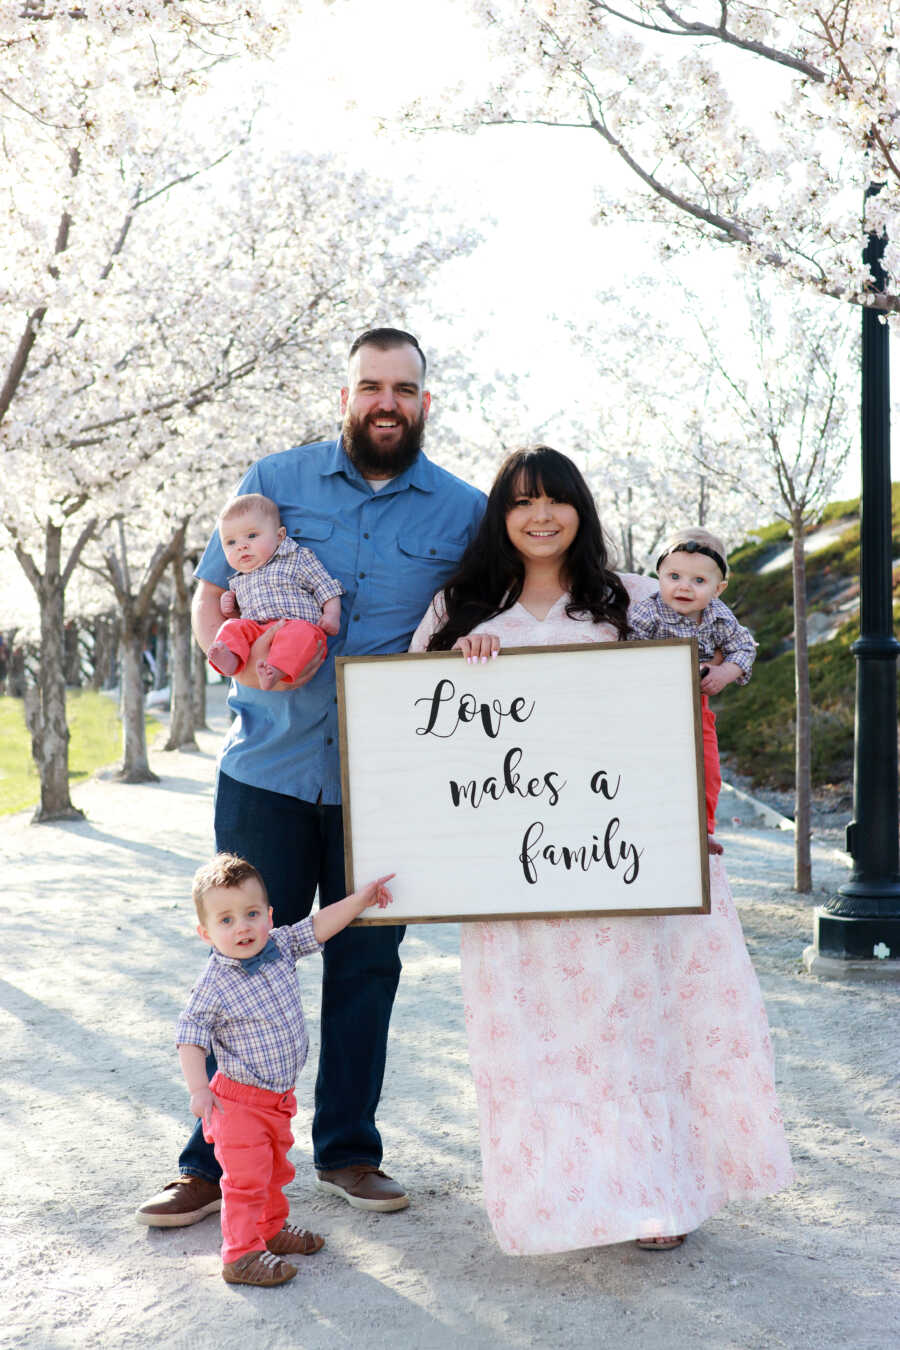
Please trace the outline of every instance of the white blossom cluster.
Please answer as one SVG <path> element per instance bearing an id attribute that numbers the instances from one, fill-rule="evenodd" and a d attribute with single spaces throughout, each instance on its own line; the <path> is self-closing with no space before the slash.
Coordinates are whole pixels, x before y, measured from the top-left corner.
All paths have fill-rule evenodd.
<path id="1" fill-rule="evenodd" d="M 211 182 L 208 174 L 157 197 L 135 212 L 126 244 L 106 277 L 98 281 L 97 258 L 77 248 L 81 232 L 91 241 L 104 232 L 105 220 L 80 222 L 45 294 L 46 315 L 38 327 L 25 374 L 0 429 L 4 471 L 0 487 L 0 521 L 14 524 L 18 539 L 39 539 L 45 522 L 99 511 L 102 519 L 144 513 L 158 537 L 187 515 L 206 533 L 224 497 L 258 455 L 334 433 L 349 342 L 364 326 L 400 322 L 441 261 L 472 249 L 475 236 L 445 223 L 444 213 L 430 202 L 410 206 L 383 185 L 316 156 L 282 155 L 261 161 L 259 146 L 238 146 Z M 30 298 L 20 293 L 0 318 L 2 349 L 14 350 Z"/>
<path id="2" fill-rule="evenodd" d="M 198 544 L 245 467 L 259 455 L 334 433 L 349 341 L 365 326 L 404 322 L 437 267 L 474 247 L 475 235 L 454 225 L 442 208 L 326 158 L 274 151 L 254 137 L 252 106 L 208 117 L 202 84 L 231 52 L 261 53 L 279 36 L 284 8 L 273 4 L 97 4 L 86 9 L 22 2 L 17 15 L 0 21 L 0 544 L 17 544 L 43 569 L 45 547 L 56 527 L 64 527 L 63 565 L 89 519 L 99 522 L 87 555 L 97 563 L 125 520 L 136 567 L 187 518 Z"/>
<path id="3" fill-rule="evenodd" d="M 86 145 L 97 147 L 111 157 L 152 148 L 171 107 L 184 95 L 201 89 L 216 66 L 235 57 L 268 55 L 285 37 L 292 7 L 281 0 L 246 0 L 238 5 L 225 0 L 196 0 L 188 5 L 167 0 L 94 0 L 85 5 L 58 0 L 21 0 L 0 7 L 0 66 L 4 121 L 25 118 L 30 135 L 84 152 Z"/>
<path id="4" fill-rule="evenodd" d="M 750 262 L 772 267 L 830 295 L 900 313 L 900 4 L 895 0 L 779 0 L 763 4 L 720 0 L 613 0 L 469 0 L 493 47 L 493 84 L 478 97 L 464 88 L 444 97 L 436 107 L 412 107 L 408 119 L 417 126 L 439 123 L 468 128 L 515 122 L 586 128 L 633 173 L 639 197 L 616 206 L 664 221 L 676 241 L 697 233 L 738 247 Z M 867 231 L 887 231 L 885 292 L 875 296 L 860 255 Z M 602 180 L 604 159 L 598 153 L 587 172 Z M 881 189 L 863 201 L 872 183 Z"/>
<path id="5" fill-rule="evenodd" d="M 540 438 L 571 453 L 585 474 L 623 569 L 652 571 L 662 539 L 680 526 L 703 524 L 721 534 L 730 548 L 777 518 L 808 525 L 819 519 L 859 433 L 854 394 L 858 368 L 857 325 L 852 311 L 823 297 L 786 294 L 773 277 L 762 274 L 718 314 L 679 287 L 654 282 L 656 303 L 649 314 L 634 309 L 629 288 L 595 295 L 595 319 L 566 323 L 574 357 L 590 371 L 579 397 L 541 429 Z M 637 275 L 633 289 L 648 294 L 651 280 Z M 734 341 L 735 330 L 745 335 L 743 345 Z M 676 311 L 683 319 L 676 326 L 670 319 Z"/>

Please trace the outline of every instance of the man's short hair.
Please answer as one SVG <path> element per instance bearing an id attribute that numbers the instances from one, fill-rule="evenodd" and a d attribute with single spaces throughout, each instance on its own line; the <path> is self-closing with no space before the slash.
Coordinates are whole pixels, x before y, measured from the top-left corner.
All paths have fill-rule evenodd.
<path id="1" fill-rule="evenodd" d="M 410 345 L 418 352 L 422 365 L 422 377 L 424 382 L 426 370 L 426 358 L 415 336 L 405 331 L 393 328 L 375 328 L 363 332 L 354 341 L 350 349 L 349 356 L 350 361 L 362 346 L 373 346 L 384 351 L 405 345 Z"/>
<path id="2" fill-rule="evenodd" d="M 222 526 L 226 520 L 246 514 L 252 511 L 257 511 L 272 521 L 276 528 L 280 527 L 281 521 L 279 509 L 276 503 L 270 498 L 262 494 L 254 493 L 236 495 L 227 501 L 218 516 L 217 523 L 218 527 Z"/>
<path id="3" fill-rule="evenodd" d="M 213 889 L 230 889 L 239 888 L 247 879 L 254 879 L 259 883 L 267 908 L 269 903 L 265 884 L 258 870 L 248 861 L 234 854 L 221 852 L 208 862 L 202 865 L 195 873 L 192 884 L 192 896 L 199 921 L 205 924 L 205 897 Z"/>

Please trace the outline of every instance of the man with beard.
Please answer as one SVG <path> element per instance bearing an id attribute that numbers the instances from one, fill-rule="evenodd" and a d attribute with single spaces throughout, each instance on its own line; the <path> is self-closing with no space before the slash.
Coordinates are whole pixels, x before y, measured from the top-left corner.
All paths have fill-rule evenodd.
<path id="1" fill-rule="evenodd" d="M 364 332 L 351 347 L 348 384 L 341 392 L 342 428 L 340 439 L 295 448 L 263 458 L 247 471 L 236 492 L 260 493 L 274 500 L 289 536 L 314 551 L 328 572 L 344 585 L 340 630 L 324 661 L 317 655 L 294 684 L 263 693 L 257 686 L 255 662 L 267 652 L 271 629 L 255 643 L 244 671 L 232 685 L 229 704 L 236 715 L 220 757 L 215 797 L 215 850 L 243 856 L 262 873 L 277 926 L 296 923 L 309 914 L 318 887 L 320 908 L 344 897 L 344 862 L 334 656 L 406 652 L 413 631 L 477 529 L 484 505 L 483 494 L 430 462 L 420 448 L 431 399 L 424 386 L 425 358 L 415 337 L 394 328 Z M 345 929 L 324 950 L 320 1052 L 312 1133 L 318 1189 L 339 1195 L 356 1208 L 383 1211 L 403 1209 L 409 1202 L 402 1186 L 381 1171 L 382 1147 L 374 1119 L 383 1079 L 389 1021 L 400 970 L 401 925 Z M 198 1122 L 179 1160 L 180 1177 L 137 1211 L 138 1222 L 155 1227 L 186 1227 L 220 1208 L 219 1166 Z M 194 634 L 206 651 L 221 621 L 219 599 L 228 584 L 229 570 L 216 532 L 200 561 L 193 615 Z"/>

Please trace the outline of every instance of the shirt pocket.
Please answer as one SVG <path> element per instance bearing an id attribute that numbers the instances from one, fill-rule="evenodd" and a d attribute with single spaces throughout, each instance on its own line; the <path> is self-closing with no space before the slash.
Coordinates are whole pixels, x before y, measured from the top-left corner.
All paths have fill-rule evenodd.
<path id="1" fill-rule="evenodd" d="M 339 550 L 335 534 L 334 521 L 315 517 L 301 516 L 290 531 L 290 536 L 299 547 L 309 549 L 316 557 L 329 575 L 341 579 L 338 574 L 339 562 L 338 554 Z"/>
<path id="2" fill-rule="evenodd" d="M 397 537 L 397 565 L 391 588 L 413 597 L 421 617 L 434 595 L 456 570 L 466 548 L 468 540 L 462 537 L 435 537 L 431 535 L 404 533 Z"/>
<path id="3" fill-rule="evenodd" d="M 309 547 L 315 552 L 317 543 L 319 546 L 331 538 L 334 532 L 334 521 L 330 520 L 303 516 L 290 532 L 291 536 L 298 545 Z"/>

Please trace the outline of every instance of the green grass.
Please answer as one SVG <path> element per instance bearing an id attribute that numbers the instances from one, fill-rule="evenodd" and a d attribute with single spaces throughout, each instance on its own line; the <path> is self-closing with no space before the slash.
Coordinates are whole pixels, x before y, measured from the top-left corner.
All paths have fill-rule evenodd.
<path id="1" fill-rule="evenodd" d="M 747 687 L 729 689 L 714 701 L 721 748 L 730 755 L 737 769 L 759 783 L 789 789 L 793 784 L 795 718 L 792 637 L 793 624 L 790 564 L 761 576 L 756 570 L 771 554 L 775 545 L 789 546 L 790 534 L 784 522 L 776 522 L 759 531 L 731 554 L 731 580 L 724 598 L 755 636 L 760 645 L 752 679 Z M 845 781 L 851 777 L 856 669 L 849 647 L 859 634 L 858 617 L 845 624 L 833 638 L 810 648 L 812 774 L 814 786 Z M 844 523 L 842 534 L 825 548 L 807 556 L 807 598 L 809 613 L 828 606 L 842 583 L 848 586 L 859 579 L 859 499 L 828 504 L 820 524 Z M 892 556 L 900 557 L 900 482 L 892 484 Z M 900 568 L 894 579 L 895 612 L 900 601 Z"/>
<path id="2" fill-rule="evenodd" d="M 122 750 L 121 728 L 115 699 L 92 691 L 71 690 L 67 694 L 67 715 L 70 732 L 69 782 L 85 779 L 96 770 L 121 758 Z M 40 783 L 31 755 L 30 739 L 26 730 L 22 700 L 0 696 L 0 815 L 20 811 L 36 805 L 40 799 Z M 159 725 L 156 718 L 146 717 L 148 733 Z"/>
<path id="3" fill-rule="evenodd" d="M 721 749 L 731 755 L 738 770 L 757 782 L 788 790 L 794 783 L 794 681 L 793 654 L 792 650 L 767 661 L 757 661 L 750 683 L 745 687 L 730 687 L 714 703 Z M 810 648 L 812 779 L 815 786 L 848 780 L 852 774 L 855 676 L 855 661 L 848 649 L 859 633 L 855 622 L 829 641 Z"/>

